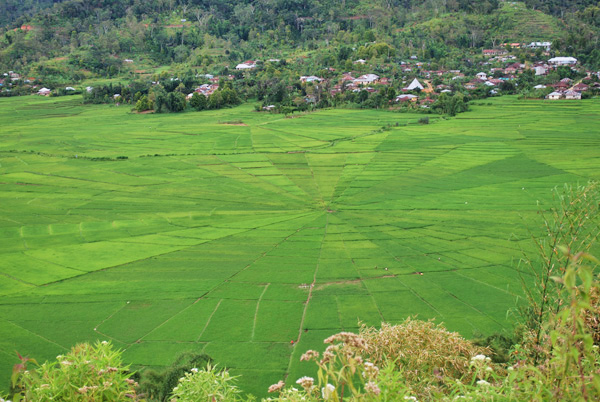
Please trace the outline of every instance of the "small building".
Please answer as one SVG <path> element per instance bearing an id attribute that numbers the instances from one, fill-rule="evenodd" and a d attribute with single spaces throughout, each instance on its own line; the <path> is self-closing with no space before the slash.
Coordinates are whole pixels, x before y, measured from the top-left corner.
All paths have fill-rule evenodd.
<path id="1" fill-rule="evenodd" d="M 65 86 L 65 91 L 75 91 L 75 88 L 68 86 L 66 88 Z"/>
<path id="2" fill-rule="evenodd" d="M 403 94 L 396 97 L 396 102 L 406 102 L 410 101 L 411 102 L 415 102 L 418 100 L 418 96 L 410 94 Z"/>
<path id="3" fill-rule="evenodd" d="M 480 72 L 476 74 L 476 77 L 479 79 L 483 80 L 487 80 L 487 74 L 483 72 Z"/>
<path id="4" fill-rule="evenodd" d="M 312 75 L 310 76 L 301 76 L 300 79 L 301 82 L 321 82 L 323 79 L 319 77 Z"/>
<path id="5" fill-rule="evenodd" d="M 375 83 L 379 80 L 379 76 L 375 74 L 364 74 L 366 75 L 362 75 L 353 81 L 355 83 L 359 85 L 366 85 Z"/>
<path id="6" fill-rule="evenodd" d="M 565 65 L 573 65 L 577 64 L 577 59 L 573 57 L 555 57 L 548 60 L 548 63 L 558 66 Z"/>
<path id="7" fill-rule="evenodd" d="M 256 66 L 256 61 L 255 61 L 249 60 L 251 61 L 246 61 L 237 65 L 236 66 L 236 70 L 245 70 L 254 69 Z"/>
<path id="8" fill-rule="evenodd" d="M 583 92 L 587 91 L 589 88 L 590 87 L 586 84 L 582 83 L 579 83 L 574 86 L 573 86 L 572 90 L 580 93 Z"/>
<path id="9" fill-rule="evenodd" d="M 562 98 L 563 96 L 564 95 L 560 92 L 556 91 L 551 93 L 546 96 L 546 99 L 553 100 L 558 100 Z"/>
<path id="10" fill-rule="evenodd" d="M 47 88 L 43 87 L 37 93 L 38 95 L 45 96 L 49 96 L 51 92 L 51 90 Z"/>
<path id="11" fill-rule="evenodd" d="M 506 50 L 507 49 L 484 49 L 483 52 L 482 52 L 484 56 L 488 56 L 490 57 L 504 55 L 508 53 Z"/>
<path id="12" fill-rule="evenodd" d="M 543 49 L 547 52 L 550 51 L 551 45 L 553 43 L 545 41 L 547 42 L 531 42 L 531 43 L 527 45 L 527 48 L 533 49 L 537 49 L 539 48 Z"/>
<path id="13" fill-rule="evenodd" d="M 359 59 L 355 61 L 354 60 L 353 64 L 363 64 L 363 66 L 366 62 L 367 61 L 363 59 Z"/>
<path id="14" fill-rule="evenodd" d="M 412 82 L 406 87 L 402 89 L 403 91 L 420 90 L 424 90 L 424 86 L 419 82 L 417 78 L 414 78 Z"/>
<path id="15" fill-rule="evenodd" d="M 581 97 L 581 93 L 574 91 L 570 90 L 565 93 L 565 99 L 570 100 L 581 100 L 582 96 Z"/>

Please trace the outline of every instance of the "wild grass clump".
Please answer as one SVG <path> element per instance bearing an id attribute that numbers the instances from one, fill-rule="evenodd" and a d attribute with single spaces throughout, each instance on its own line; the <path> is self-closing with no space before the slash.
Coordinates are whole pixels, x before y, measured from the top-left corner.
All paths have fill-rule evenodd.
<path id="1" fill-rule="evenodd" d="M 204 369 L 193 368 L 179 379 L 177 386 L 173 390 L 171 402 L 196 402 L 200 401 L 221 402 L 238 402 L 252 400 L 241 396 L 242 392 L 235 383 L 237 377 L 231 376 L 227 370 L 220 370 L 209 364 Z"/>
<path id="2" fill-rule="evenodd" d="M 368 345 L 362 357 L 380 366 L 387 364 L 393 364 L 397 370 L 401 370 L 407 386 L 420 396 L 431 395 L 439 390 L 445 383 L 439 379 L 444 378 L 460 379 L 471 371 L 470 362 L 472 357 L 478 355 L 491 355 L 489 348 L 478 347 L 455 332 L 450 332 L 442 324 L 408 318 L 405 322 L 399 325 L 393 325 L 382 323 L 381 330 L 374 327 L 361 326 L 359 333 Z"/>
<path id="3" fill-rule="evenodd" d="M 57 361 L 47 362 L 38 366 L 34 359 L 19 356 L 22 362 L 15 366 L 12 383 L 14 394 L 13 401 L 47 401 L 51 400 L 70 401 L 131 401 L 137 399 L 136 391 L 137 383 L 129 378 L 131 374 L 127 367 L 123 365 L 120 351 L 114 349 L 110 342 L 102 341 L 92 345 L 85 343 L 74 346 L 67 354 L 57 356 Z M 36 365 L 36 369 L 27 369 L 28 364 Z"/>

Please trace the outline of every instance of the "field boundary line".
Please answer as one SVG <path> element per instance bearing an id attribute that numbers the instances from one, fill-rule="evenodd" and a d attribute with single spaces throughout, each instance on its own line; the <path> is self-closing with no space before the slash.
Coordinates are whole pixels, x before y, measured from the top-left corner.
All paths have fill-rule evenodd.
<path id="1" fill-rule="evenodd" d="M 208 327 L 214 315 L 218 309 L 224 299 L 220 299 L 219 301 L 213 310 L 200 334 L 197 338 L 195 342 L 197 343 L 200 342 L 200 339 Z"/>
<path id="2" fill-rule="evenodd" d="M 301 319 L 298 332 L 298 336 L 295 342 L 296 345 L 300 342 L 302 335 L 302 331 L 306 315 L 316 281 L 322 255 L 323 246 L 323 242 L 327 234 L 327 230 L 329 221 L 329 216 L 330 215 L 326 214 L 326 219 L 323 236 L 320 246 L 319 253 L 319 258 L 318 258 L 312 282 L 309 289 L 309 293 L 306 300 L 305 305 Z M 291 370 L 292 360 L 294 356 L 294 351 L 291 352 L 290 358 L 288 362 L 288 366 L 284 375 L 284 380 L 286 380 Z"/>
<path id="3" fill-rule="evenodd" d="M 68 348 L 63 346 L 58 343 L 53 341 L 22 326 L 18 324 L 13 321 L 3 318 L 4 321 L 9 323 L 16 327 L 21 329 L 26 332 L 31 334 L 49 343 L 56 345 L 62 349 L 67 350 L 68 350 Z"/>
<path id="4" fill-rule="evenodd" d="M 270 285 L 270 283 L 267 283 L 257 301 L 257 303 L 254 317 L 253 324 L 250 341 L 252 342 L 254 341 L 255 333 L 257 318 L 261 301 L 268 288 Z"/>

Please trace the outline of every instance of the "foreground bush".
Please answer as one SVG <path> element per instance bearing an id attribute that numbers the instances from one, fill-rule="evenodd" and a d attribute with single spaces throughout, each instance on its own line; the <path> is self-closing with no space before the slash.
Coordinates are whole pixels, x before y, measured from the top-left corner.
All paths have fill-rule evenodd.
<path id="1" fill-rule="evenodd" d="M 206 366 L 212 360 L 207 354 L 199 354 L 191 352 L 184 352 L 178 356 L 170 366 L 162 370 L 147 369 L 140 373 L 139 380 L 139 393 L 146 399 L 150 401 L 169 401 L 173 390 L 177 386 L 179 379 L 193 368 Z"/>
<path id="2" fill-rule="evenodd" d="M 67 354 L 57 356 L 57 360 L 53 362 L 47 362 L 31 370 L 27 370 L 26 364 L 36 362 L 27 358 L 21 358 L 22 363 L 16 366 L 13 376 L 13 386 L 15 390 L 14 401 L 106 401 L 129 401 L 137 399 L 135 388 L 138 384 L 129 378 L 130 373 L 128 367 L 124 366 L 121 357 L 121 352 L 113 348 L 110 342 L 98 342 L 94 345 L 86 344 L 79 344 L 73 347 Z"/>
<path id="3" fill-rule="evenodd" d="M 199 401 L 220 402 L 240 402 L 249 399 L 241 398 L 241 391 L 235 384 L 236 377 L 232 377 L 226 370 L 219 370 L 209 364 L 203 369 L 193 368 L 180 379 L 177 386 L 173 389 L 172 402 L 195 402 Z"/>

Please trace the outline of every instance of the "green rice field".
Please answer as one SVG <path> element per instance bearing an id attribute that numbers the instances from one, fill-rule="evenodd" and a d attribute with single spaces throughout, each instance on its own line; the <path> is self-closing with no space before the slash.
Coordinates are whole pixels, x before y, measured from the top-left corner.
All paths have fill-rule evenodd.
<path id="1" fill-rule="evenodd" d="M 322 350 L 322 339 L 338 331 L 355 331 L 360 324 L 401 323 L 406 317 L 433 318 L 467 337 L 510 329 L 522 290 L 517 267 L 523 252 L 533 253 L 529 232 L 538 233 L 541 226 L 537 202 L 548 206 L 553 187 L 600 179 L 600 108 L 599 100 L 546 102 L 499 98 L 472 105 L 471 111 L 446 120 L 432 114 L 430 125 L 416 124 L 423 115 L 371 110 L 324 110 L 292 118 L 255 112 L 250 104 L 227 110 L 163 115 L 133 115 L 127 107 L 80 105 L 80 97 L 44 98 L 32 96 L 0 100 L 0 386 L 7 388 L 17 351 L 42 361 L 56 356 L 80 341 L 112 340 L 135 368 L 166 366 L 183 351 L 205 352 L 241 377 L 242 389 L 263 396 L 269 385 L 285 378 L 291 385 L 299 376 L 312 373 L 312 363 L 299 363 L 299 356 L 310 347 Z"/>

